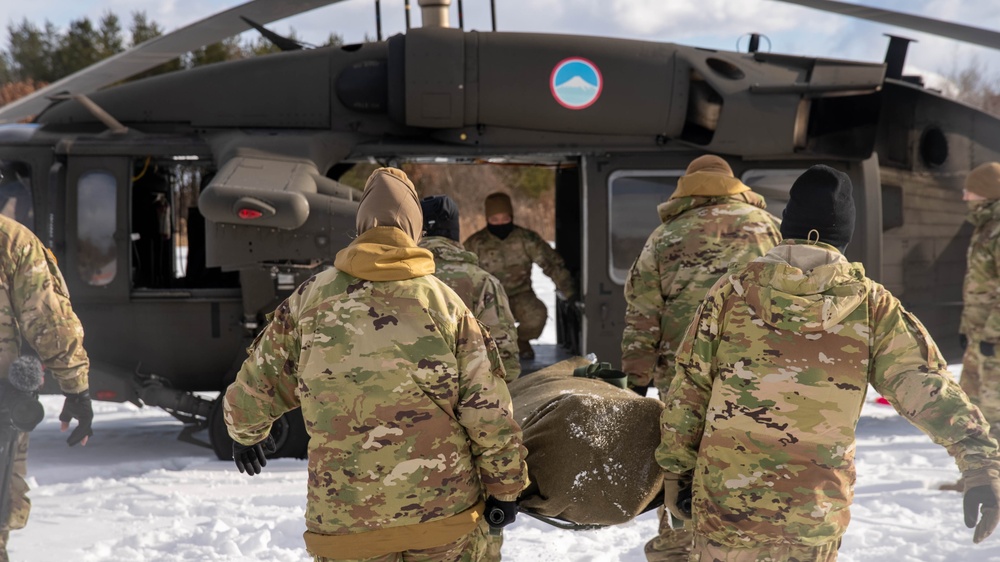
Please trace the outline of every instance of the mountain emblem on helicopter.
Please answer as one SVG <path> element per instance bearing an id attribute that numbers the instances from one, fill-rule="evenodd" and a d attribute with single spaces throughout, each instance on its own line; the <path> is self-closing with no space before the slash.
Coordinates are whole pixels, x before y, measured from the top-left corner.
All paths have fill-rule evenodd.
<path id="1" fill-rule="evenodd" d="M 550 77 L 550 88 L 553 96 L 560 105 L 569 109 L 580 110 L 589 107 L 599 99 L 603 88 L 603 79 L 600 71 L 594 63 L 586 59 L 578 57 L 573 57 L 562 60 L 554 67 Z"/>

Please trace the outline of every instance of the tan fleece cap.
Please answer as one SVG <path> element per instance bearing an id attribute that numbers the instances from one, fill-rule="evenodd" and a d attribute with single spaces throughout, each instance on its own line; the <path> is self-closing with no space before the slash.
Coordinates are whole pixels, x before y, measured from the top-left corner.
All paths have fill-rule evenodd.
<path id="1" fill-rule="evenodd" d="M 970 192 L 978 195 L 987 199 L 1000 199 L 1000 163 L 994 162 L 989 162 L 978 166 L 968 174 L 965 184 L 965 189 Z"/>
<path id="2" fill-rule="evenodd" d="M 513 217 L 513 210 L 511 200 L 507 194 L 500 192 L 495 192 L 486 197 L 485 202 L 485 212 L 486 218 L 496 214 L 505 213 Z"/>
<path id="3" fill-rule="evenodd" d="M 403 171 L 395 168 L 384 167 L 375 170 L 367 180 L 357 213 L 356 226 L 359 235 L 376 226 L 397 227 L 409 236 L 414 242 L 418 242 L 421 236 L 423 221 L 421 208 L 415 187 Z"/>
<path id="4" fill-rule="evenodd" d="M 693 160 L 687 168 L 685 174 L 689 175 L 697 172 L 721 175 L 728 177 L 734 177 L 733 171 L 727 162 L 719 156 L 713 155 L 703 155 Z"/>

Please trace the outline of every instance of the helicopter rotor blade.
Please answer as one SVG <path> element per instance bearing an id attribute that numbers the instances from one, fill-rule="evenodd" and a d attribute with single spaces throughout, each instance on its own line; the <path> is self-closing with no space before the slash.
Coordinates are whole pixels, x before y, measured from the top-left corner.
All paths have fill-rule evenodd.
<path id="1" fill-rule="evenodd" d="M 301 50 L 305 48 L 305 44 L 289 37 L 285 37 L 272 31 L 248 18 L 240 16 L 243 20 L 256 30 L 269 42 L 283 52 Z"/>
<path id="2" fill-rule="evenodd" d="M 996 49 L 1000 49 L 1000 32 L 915 15 L 832 0 L 776 0 L 782 2 L 789 3 L 824 11 L 896 26 Z"/>
<path id="3" fill-rule="evenodd" d="M 252 0 L 158 37 L 149 40 L 133 48 L 96 63 L 0 108 L 0 123 L 17 121 L 39 113 L 51 103 L 50 97 L 56 94 L 87 94 L 155 67 L 201 47 L 236 35 L 252 28 L 241 16 L 265 24 L 324 6 L 338 3 L 345 0 Z"/>

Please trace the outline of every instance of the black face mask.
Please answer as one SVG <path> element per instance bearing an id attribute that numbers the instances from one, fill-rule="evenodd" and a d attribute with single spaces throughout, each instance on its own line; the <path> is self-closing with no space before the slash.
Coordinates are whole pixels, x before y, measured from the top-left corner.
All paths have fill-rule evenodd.
<path id="1" fill-rule="evenodd" d="M 512 233 L 514 226 L 513 222 L 504 224 L 498 225 L 487 224 L 487 230 L 492 234 L 502 240 L 504 240 Z"/>

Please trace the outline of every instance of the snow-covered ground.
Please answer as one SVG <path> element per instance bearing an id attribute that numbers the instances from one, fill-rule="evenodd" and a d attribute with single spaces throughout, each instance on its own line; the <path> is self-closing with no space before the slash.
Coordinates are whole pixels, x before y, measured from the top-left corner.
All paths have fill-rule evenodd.
<path id="1" fill-rule="evenodd" d="M 94 437 L 86 448 L 67 448 L 57 419 L 62 397 L 43 397 L 47 417 L 31 436 L 29 468 L 33 509 L 28 528 L 12 533 L 9 550 L 12 560 L 30 562 L 75 561 L 308 561 L 302 540 L 306 482 L 306 462 L 286 459 L 270 461 L 263 474 L 252 478 L 239 474 L 231 462 L 216 461 L 210 450 L 175 440 L 180 424 L 160 410 L 107 403 L 95 404 Z M 853 521 L 840 549 L 843 562 L 1000 562 L 1000 533 L 977 546 L 971 543 L 972 532 L 962 523 L 961 494 L 936 490 L 939 484 L 956 480 L 959 474 L 951 458 L 887 406 L 877 405 L 872 391 L 858 429 L 858 477 Z M 649 513 L 627 524 L 597 531 L 575 532 L 560 530 L 522 515 L 505 534 L 504 560 L 518 562 L 643 562 L 642 546 L 656 531 L 655 515 Z M 552 289 L 543 276 L 535 276 L 541 298 L 551 303 Z M 541 340 L 554 343 L 554 330 L 547 327 Z"/>

